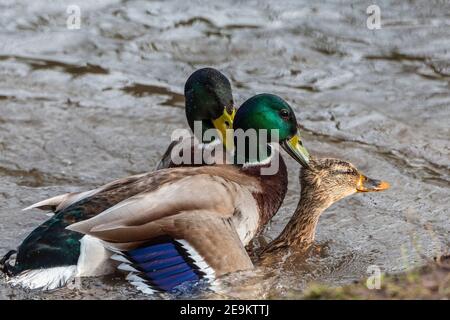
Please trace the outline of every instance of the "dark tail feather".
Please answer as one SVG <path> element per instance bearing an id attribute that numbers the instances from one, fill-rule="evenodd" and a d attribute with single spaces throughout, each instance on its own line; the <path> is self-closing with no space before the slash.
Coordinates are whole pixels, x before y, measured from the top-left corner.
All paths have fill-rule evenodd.
<path id="1" fill-rule="evenodd" d="M 12 266 L 9 262 L 9 258 L 13 255 L 17 253 L 16 250 L 10 250 L 0 261 L 0 271 L 1 271 L 8 276 L 12 276 L 14 273 L 14 266 Z"/>

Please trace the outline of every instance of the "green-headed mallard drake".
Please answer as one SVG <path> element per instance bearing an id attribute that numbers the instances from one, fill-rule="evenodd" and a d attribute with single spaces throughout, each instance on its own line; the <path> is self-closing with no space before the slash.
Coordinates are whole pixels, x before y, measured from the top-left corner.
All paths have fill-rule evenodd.
<path id="1" fill-rule="evenodd" d="M 236 113 L 234 124 L 235 131 L 253 129 L 264 134 L 258 135 L 255 143 L 259 149 L 269 151 L 264 159 L 261 154 L 245 153 L 241 158 L 239 152 L 235 152 L 235 161 L 244 160 L 242 164 L 171 168 L 134 176 L 115 181 L 93 190 L 56 199 L 47 205 L 57 208 L 55 215 L 29 235 L 19 247 L 14 266 L 4 260 L 4 266 L 13 277 L 9 282 L 31 288 L 52 289 L 62 285 L 75 276 L 93 276 L 110 272 L 110 251 L 115 252 L 114 259 L 124 262 L 119 268 L 130 271 L 129 280 L 146 292 L 154 290 L 169 291 L 186 281 L 218 276 L 233 271 L 247 269 L 253 266 L 244 248 L 278 210 L 284 198 L 287 188 L 287 170 L 283 160 L 276 149 L 270 145 L 277 132 L 281 145 L 299 162 L 307 166 L 309 157 L 297 134 L 297 122 L 294 112 L 286 102 L 275 95 L 261 94 L 248 99 Z M 276 162 L 279 167 L 273 175 L 261 174 L 265 169 L 270 168 Z M 247 150 L 250 139 L 244 139 Z"/>
<path id="2" fill-rule="evenodd" d="M 185 85 L 185 109 L 188 125 L 195 134 L 194 123 L 198 122 L 201 126 L 196 139 L 201 143 L 199 147 L 195 142 L 193 137 L 188 139 L 173 141 L 157 165 L 156 169 L 183 166 L 190 166 L 195 164 L 189 163 L 174 164 L 171 160 L 171 151 L 176 147 L 182 144 L 186 145 L 192 153 L 199 152 L 211 145 L 217 145 L 219 141 L 203 140 L 203 133 L 210 129 L 218 129 L 219 135 L 226 146 L 226 130 L 232 128 L 233 120 L 236 111 L 233 100 L 231 85 L 226 76 L 214 68 L 203 68 L 197 70 L 190 75 Z M 80 244 L 80 234 L 66 230 L 62 231 L 70 221 L 65 221 L 63 210 L 70 205 L 87 198 L 100 190 L 95 189 L 87 192 L 65 194 L 41 201 L 23 210 L 36 208 L 61 213 L 59 220 L 51 219 L 35 230 L 27 239 L 36 239 L 42 231 L 47 230 L 47 224 L 52 223 L 52 229 L 56 234 L 53 238 L 49 235 L 39 240 L 51 243 L 52 251 L 50 258 L 54 263 L 61 261 L 72 261 L 79 256 Z M 81 212 L 77 219 L 91 218 L 93 213 L 85 215 Z M 126 178 L 118 182 L 124 186 L 129 182 Z M 4 258 L 5 262 L 15 251 L 11 251 Z M 45 267 L 45 263 L 37 261 L 37 266 Z M 104 186 L 104 188 L 116 188 L 114 181 L 112 186 Z"/>
<path id="3" fill-rule="evenodd" d="M 301 196 L 296 209 L 292 217 L 278 237 L 271 242 L 262 250 L 261 257 L 265 263 L 274 261 L 278 254 L 282 254 L 284 260 L 286 257 L 286 250 L 303 253 L 314 241 L 315 233 L 320 215 L 330 206 L 334 203 L 346 197 L 356 193 L 361 193 L 381 191 L 389 188 L 388 182 L 372 179 L 367 177 L 358 171 L 351 163 L 337 159 L 328 158 L 322 159 L 311 158 L 308 167 L 303 168 L 300 174 Z"/>
<path id="4" fill-rule="evenodd" d="M 199 157 L 201 161 L 198 163 L 194 163 L 194 152 L 201 153 L 203 149 L 221 142 L 227 147 L 226 129 L 233 129 L 233 120 L 236 112 L 233 99 L 231 85 L 227 77 L 217 70 L 212 68 L 203 68 L 195 71 L 188 79 L 184 89 L 186 118 L 191 131 L 195 134 L 195 138 L 201 143 L 199 149 L 194 138 L 176 140 L 171 143 L 159 162 L 156 167 L 157 170 L 165 168 L 183 166 L 201 165 L 215 163 L 215 159 L 209 159 L 205 161 L 204 157 Z M 171 154 L 176 146 L 180 149 L 184 148 L 179 144 L 186 144 L 185 149 L 190 150 L 191 154 L 189 163 L 175 163 L 172 159 Z M 218 130 L 218 135 L 220 139 L 216 140 L 207 138 L 206 131 L 212 129 Z M 196 128 L 196 123 L 200 127 Z"/>

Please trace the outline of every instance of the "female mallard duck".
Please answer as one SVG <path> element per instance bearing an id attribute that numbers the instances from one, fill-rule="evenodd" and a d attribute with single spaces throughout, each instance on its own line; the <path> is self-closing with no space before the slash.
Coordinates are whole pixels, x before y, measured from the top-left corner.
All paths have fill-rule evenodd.
<path id="1" fill-rule="evenodd" d="M 211 164 L 217 161 L 199 157 L 201 161 L 198 163 L 194 163 L 194 153 L 197 152 L 203 155 L 202 150 L 210 145 L 212 146 L 221 141 L 225 147 L 227 146 L 226 135 L 226 129 L 232 129 L 233 121 L 236 111 L 234 105 L 231 86 L 227 77 L 214 68 L 203 68 L 194 72 L 188 79 L 185 85 L 184 93 L 185 97 L 185 107 L 187 122 L 196 139 L 201 142 L 201 148 L 196 148 L 194 138 L 176 140 L 171 143 L 159 162 L 156 167 L 157 170 L 171 167 Z M 181 150 L 188 149 L 191 153 L 189 163 L 175 163 L 171 156 L 172 152 L 176 147 Z M 222 140 L 213 140 L 207 139 L 207 130 L 218 130 L 218 135 Z M 199 130 L 196 127 L 196 122 L 200 125 Z M 184 145 L 188 146 L 183 148 Z"/>
<path id="2" fill-rule="evenodd" d="M 111 251 L 117 252 L 116 259 L 133 262 L 132 266 L 122 265 L 121 267 L 146 272 L 142 284 L 136 274 L 129 277 L 136 285 L 148 289 L 145 283 L 158 290 L 170 290 L 183 282 L 250 268 L 252 264 L 244 248 L 278 210 L 284 198 L 287 188 L 287 172 L 285 164 L 275 148 L 268 146 L 277 131 L 280 144 L 299 162 L 307 166 L 308 152 L 302 147 L 297 131 L 297 123 L 294 112 L 285 101 L 275 95 L 261 94 L 248 99 L 236 113 L 234 128 L 245 131 L 252 129 L 266 134 L 256 136 L 257 149 L 269 151 L 266 156 L 245 152 L 241 160 L 239 151 L 235 153 L 235 161 L 243 160 L 243 164 L 172 168 L 134 176 L 115 181 L 93 190 L 56 199 L 46 205 L 57 208 L 54 216 L 30 234 L 19 247 L 14 266 L 4 260 L 4 266 L 13 277 L 9 282 L 31 288 L 52 289 L 61 286 L 75 276 L 93 276 L 110 272 L 109 256 Z M 271 167 L 276 160 L 279 167 L 273 175 L 261 174 L 265 169 Z M 249 149 L 249 140 L 244 137 L 245 151 Z"/>
<path id="3" fill-rule="evenodd" d="M 351 163 L 337 159 L 311 159 L 308 166 L 303 169 L 300 174 L 301 196 L 296 209 L 293 215 L 280 235 L 266 246 L 261 253 L 261 259 L 266 259 L 273 260 L 277 253 L 281 253 L 285 256 L 287 250 L 292 250 L 298 252 L 304 252 L 314 241 L 315 233 L 320 215 L 330 206 L 334 203 L 346 197 L 356 193 L 381 191 L 389 188 L 389 183 L 382 181 L 368 178 L 357 170 Z"/>

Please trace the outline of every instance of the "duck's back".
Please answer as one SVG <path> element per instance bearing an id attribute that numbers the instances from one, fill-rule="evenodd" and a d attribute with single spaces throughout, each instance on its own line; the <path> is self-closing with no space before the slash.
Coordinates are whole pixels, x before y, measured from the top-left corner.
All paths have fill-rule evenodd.
<path id="1" fill-rule="evenodd" d="M 16 264 L 9 270 L 13 273 L 19 273 L 23 270 L 49 268 L 59 266 L 63 266 L 76 265 L 80 254 L 80 239 L 85 235 L 65 229 L 71 224 L 91 218 L 114 205 L 140 192 L 140 188 L 133 184 L 141 177 L 139 176 L 118 180 L 120 182 L 107 187 L 88 197 L 82 199 L 59 210 L 49 219 L 42 224 L 29 234 L 19 247 L 17 251 Z"/>

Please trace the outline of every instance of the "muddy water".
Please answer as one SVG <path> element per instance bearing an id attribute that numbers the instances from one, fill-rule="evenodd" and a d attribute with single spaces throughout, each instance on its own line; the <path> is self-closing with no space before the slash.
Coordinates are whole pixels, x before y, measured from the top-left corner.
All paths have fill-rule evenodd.
<path id="1" fill-rule="evenodd" d="M 293 298 L 312 280 L 339 286 L 364 276 L 369 265 L 377 265 L 383 272 L 398 272 L 421 263 L 450 247 L 449 190 L 450 180 L 449 157 L 450 1 L 380 1 L 382 29 L 373 31 L 366 28 L 366 11 L 369 1 L 327 1 L 320 5 L 307 1 L 282 1 L 275 3 L 209 1 L 205 3 L 179 1 L 150 2 L 142 1 L 61 1 L 57 2 L 0 0 L 0 254 L 16 246 L 34 228 L 48 218 L 40 211 L 23 212 L 19 210 L 41 199 L 69 191 L 86 190 L 117 178 L 148 170 L 153 167 L 169 142 L 171 130 L 185 127 L 182 90 L 187 77 L 195 68 L 213 65 L 231 78 L 237 104 L 256 93 L 271 92 L 284 97 L 295 109 L 302 126 L 306 143 L 312 153 L 349 160 L 370 176 L 391 181 L 392 189 L 385 193 L 356 195 L 333 206 L 321 218 L 316 239 L 322 251 L 303 262 L 231 276 L 223 280 L 217 293 L 203 292 L 182 296 L 197 298 L 237 297 L 268 298 Z M 49 293 L 29 292 L 11 288 L 0 279 L 0 298 L 22 298 L 131 299 L 143 297 L 118 276 L 83 280 L 77 289 L 64 289 Z M 290 161 L 290 190 L 282 208 L 263 235 L 268 241 L 279 233 L 295 208 L 299 192 L 298 167 Z M 74 3 L 81 7 L 81 29 L 66 29 L 66 6 Z"/>

